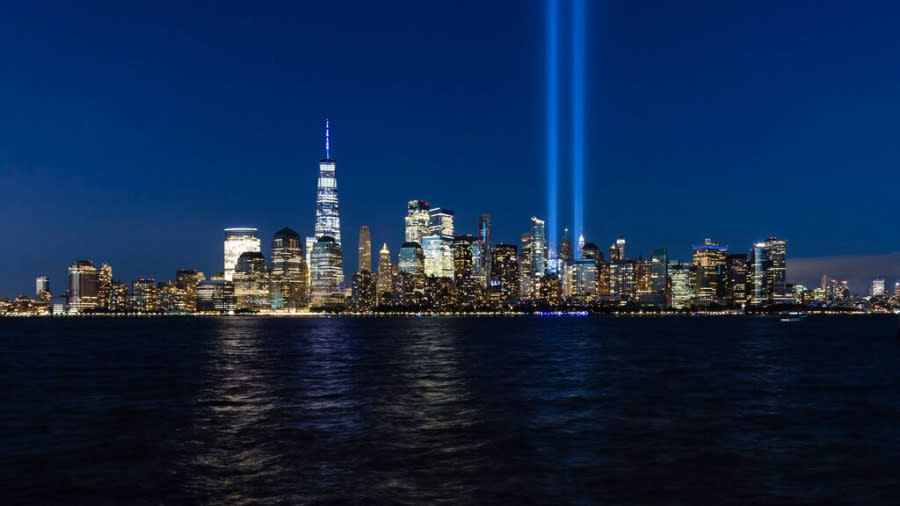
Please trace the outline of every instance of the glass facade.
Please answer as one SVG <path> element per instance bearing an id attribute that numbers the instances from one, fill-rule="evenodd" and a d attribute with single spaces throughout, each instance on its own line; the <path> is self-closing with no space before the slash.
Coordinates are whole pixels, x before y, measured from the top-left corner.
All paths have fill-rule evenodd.
<path id="1" fill-rule="evenodd" d="M 319 308 L 341 305 L 343 301 L 342 285 L 343 281 L 343 275 L 342 254 L 340 245 L 331 236 L 323 236 L 316 241 L 311 256 L 311 266 L 310 270 L 311 282 L 310 303 L 312 307 Z"/>
<path id="2" fill-rule="evenodd" d="M 424 256 L 424 271 L 426 277 L 453 278 L 453 257 L 451 247 L 452 241 L 437 235 L 431 235 L 422 238 L 422 245 Z"/>
<path id="3" fill-rule="evenodd" d="M 451 242 L 455 236 L 454 227 L 454 211 L 446 208 L 435 208 L 429 210 L 430 230 L 428 235 L 436 235 Z"/>
<path id="4" fill-rule="evenodd" d="M 410 200 L 408 203 L 407 214 L 405 218 L 405 242 L 415 242 L 421 244 L 422 238 L 431 233 L 431 219 L 429 211 L 430 205 L 426 200 Z"/>
<path id="5" fill-rule="evenodd" d="M 260 241 L 257 236 L 257 228 L 240 228 L 227 228 L 224 232 L 224 279 L 227 281 L 232 281 L 235 267 L 238 259 L 243 252 L 260 252 Z"/>

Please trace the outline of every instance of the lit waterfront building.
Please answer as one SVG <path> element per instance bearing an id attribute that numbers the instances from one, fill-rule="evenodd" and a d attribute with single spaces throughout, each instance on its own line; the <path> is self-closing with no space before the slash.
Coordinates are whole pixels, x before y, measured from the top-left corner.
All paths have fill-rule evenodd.
<path id="1" fill-rule="evenodd" d="M 158 310 L 163 312 L 170 313 L 179 311 L 179 301 L 178 290 L 174 280 L 168 280 L 157 285 L 158 301 Z"/>
<path id="2" fill-rule="evenodd" d="M 579 260 L 575 260 L 572 266 L 572 287 L 571 292 L 572 296 L 582 302 L 591 302 L 599 295 L 598 288 L 598 281 L 599 275 L 597 261 L 595 258 L 583 258 Z"/>
<path id="3" fill-rule="evenodd" d="M 764 241 L 753 245 L 750 264 L 752 268 L 750 275 L 752 282 L 751 304 L 756 305 L 793 303 L 793 295 L 788 288 L 786 280 L 786 241 L 771 237 Z"/>
<path id="4" fill-rule="evenodd" d="M 315 308 L 336 307 L 343 305 L 343 273 L 342 254 L 340 245 L 331 236 L 322 236 L 316 242 L 313 248 L 311 259 L 310 273 L 311 277 L 310 294 L 311 306 Z"/>
<path id="5" fill-rule="evenodd" d="M 499 243 L 494 249 L 490 287 L 491 300 L 495 306 L 512 306 L 517 303 L 519 292 L 518 252 L 515 245 Z"/>
<path id="6" fill-rule="evenodd" d="M 564 234 L 560 244 L 559 254 L 559 258 L 568 264 L 572 262 L 573 258 L 571 242 L 569 238 L 569 232 L 568 228 L 564 228 Z"/>
<path id="7" fill-rule="evenodd" d="M 377 298 L 376 295 L 376 278 L 369 270 L 362 270 L 353 274 L 352 284 L 351 307 L 354 312 L 370 312 L 376 305 Z"/>
<path id="8" fill-rule="evenodd" d="M 358 251 L 358 266 L 357 271 L 361 272 L 365 271 L 372 272 L 372 249 L 370 232 L 368 226 L 362 225 L 360 229 Z"/>
<path id="9" fill-rule="evenodd" d="M 869 293 L 870 297 L 883 297 L 886 293 L 886 279 L 874 279 L 871 283 L 869 289 Z"/>
<path id="10" fill-rule="evenodd" d="M 691 284 L 692 280 L 691 266 L 679 263 L 671 263 L 668 270 L 671 284 L 671 299 L 670 306 L 675 309 L 682 309 L 690 306 L 694 295 L 694 290 Z"/>
<path id="11" fill-rule="evenodd" d="M 453 257 L 451 248 L 452 240 L 449 240 L 439 235 L 430 235 L 422 238 L 422 245 L 424 256 L 424 271 L 426 277 L 453 278 Z"/>
<path id="12" fill-rule="evenodd" d="M 42 299 L 45 295 L 50 293 L 50 284 L 48 276 L 43 275 L 36 278 L 35 287 L 35 295 L 37 299 Z"/>
<path id="13" fill-rule="evenodd" d="M 610 245 L 610 262 L 618 262 L 626 260 L 626 249 L 625 251 L 626 243 L 624 237 L 620 236 L 615 242 Z"/>
<path id="14" fill-rule="evenodd" d="M 657 295 L 666 295 L 668 288 L 668 268 L 669 262 L 667 249 L 661 248 L 653 251 L 651 258 L 651 292 Z"/>
<path id="15" fill-rule="evenodd" d="M 531 276 L 537 278 L 541 277 L 545 275 L 547 266 L 548 250 L 545 231 L 545 221 L 534 216 L 531 218 L 530 239 Z"/>
<path id="16" fill-rule="evenodd" d="M 250 311 L 262 311 L 271 309 L 270 294 L 270 276 L 268 266 L 264 256 L 259 252 L 245 252 L 239 257 L 233 277 L 235 306 L 235 310 Z"/>
<path id="17" fill-rule="evenodd" d="M 225 228 L 224 233 L 224 279 L 230 282 L 233 278 L 234 269 L 241 254 L 245 252 L 260 252 L 260 241 L 257 235 L 257 229 L 248 227 L 236 227 L 232 228 Z"/>
<path id="18" fill-rule="evenodd" d="M 424 255 L 423 250 L 419 243 L 415 242 L 406 242 L 402 244 L 398 254 L 398 270 L 400 285 L 398 292 L 401 305 L 407 306 L 411 306 L 420 304 L 424 298 L 425 286 Z"/>
<path id="19" fill-rule="evenodd" d="M 390 250 L 385 242 L 379 253 L 378 270 L 376 282 L 377 298 L 377 305 L 387 304 L 391 302 L 393 287 L 393 265 L 391 261 Z"/>
<path id="20" fill-rule="evenodd" d="M 109 264 L 103 263 L 98 271 L 98 296 L 97 307 L 102 310 L 107 311 L 110 309 L 110 303 L 113 280 L 113 269 Z"/>
<path id="21" fill-rule="evenodd" d="M 708 305 L 714 303 L 719 303 L 724 294 L 726 261 L 727 257 L 728 247 L 706 238 L 703 245 L 695 245 L 692 249 L 692 261 L 695 277 L 692 282 L 695 293 L 695 304 Z"/>
<path id="22" fill-rule="evenodd" d="M 422 238 L 431 234 L 431 229 L 430 204 L 424 200 L 409 200 L 407 208 L 407 214 L 405 218 L 405 242 L 415 242 L 421 244 Z"/>
<path id="23" fill-rule="evenodd" d="M 138 278 L 132 282 L 131 291 L 131 300 L 130 309 L 135 312 L 144 313 L 155 312 L 159 310 L 159 297 L 157 284 L 155 279 L 151 278 Z"/>
<path id="24" fill-rule="evenodd" d="M 223 279 L 214 279 L 216 278 L 200 282 L 197 288 L 197 311 L 210 312 L 227 313 L 234 310 L 234 286 L 232 282 L 227 282 Z"/>
<path id="25" fill-rule="evenodd" d="M 96 308 L 98 304 L 99 288 L 98 273 L 96 268 L 91 261 L 84 260 L 75 260 L 68 269 L 68 280 L 67 303 L 69 312 L 77 313 L 88 310 L 92 310 Z"/>
<path id="26" fill-rule="evenodd" d="M 191 269 L 179 269 L 176 273 L 175 285 L 177 292 L 177 301 L 176 306 L 178 310 L 188 312 L 193 312 L 197 310 L 197 290 L 199 285 L 206 279 L 204 273 Z"/>
<path id="27" fill-rule="evenodd" d="M 725 290 L 725 297 L 727 305 L 742 306 L 747 302 L 748 296 L 747 290 L 748 270 L 748 259 L 746 254 L 729 254 L 726 259 Z"/>
<path id="28" fill-rule="evenodd" d="M 283 310 L 293 311 L 305 307 L 308 297 L 308 266 L 301 248 L 301 240 L 299 234 L 289 228 L 283 228 L 274 235 L 272 245 L 272 256 L 271 285 L 270 292 L 272 309 Z"/>
<path id="29" fill-rule="evenodd" d="M 454 211 L 446 208 L 435 208 L 429 210 L 429 234 L 424 235 L 436 235 L 451 242 L 455 236 L 454 220 L 455 218 Z"/>
<path id="30" fill-rule="evenodd" d="M 317 187 L 315 234 L 317 240 L 325 236 L 331 237 L 339 248 L 341 245 L 340 216 L 339 209 L 338 188 L 336 176 L 336 164 L 330 153 L 330 123 L 326 118 L 325 135 L 325 157 L 320 160 Z"/>
<path id="31" fill-rule="evenodd" d="M 470 235 L 458 236 L 453 241 L 452 247 L 454 262 L 454 281 L 456 289 L 457 299 L 457 304 L 461 306 L 474 307 L 480 299 L 479 286 L 474 277 L 473 272 L 472 244 L 475 239 Z"/>
<path id="32" fill-rule="evenodd" d="M 519 297 L 522 301 L 532 299 L 534 286 L 532 274 L 532 261 L 531 256 L 532 252 L 531 243 L 531 233 L 522 234 L 520 239 L 519 274 Z"/>
<path id="33" fill-rule="evenodd" d="M 129 287 L 127 283 L 120 281 L 113 281 L 111 289 L 110 299 L 108 307 L 108 311 L 115 313 L 120 313 L 128 311 L 130 303 L 129 296 Z"/>

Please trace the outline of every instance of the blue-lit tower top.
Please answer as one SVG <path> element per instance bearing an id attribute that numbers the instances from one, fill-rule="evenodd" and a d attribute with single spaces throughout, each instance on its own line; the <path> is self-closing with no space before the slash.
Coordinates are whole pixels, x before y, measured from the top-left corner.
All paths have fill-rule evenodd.
<path id="1" fill-rule="evenodd" d="M 330 154 L 330 122 L 326 118 L 325 133 L 325 157 L 319 162 L 319 173 L 317 189 L 315 235 L 317 239 L 323 236 L 333 237 L 339 246 L 341 242 L 338 191 L 335 169 L 336 165 Z"/>

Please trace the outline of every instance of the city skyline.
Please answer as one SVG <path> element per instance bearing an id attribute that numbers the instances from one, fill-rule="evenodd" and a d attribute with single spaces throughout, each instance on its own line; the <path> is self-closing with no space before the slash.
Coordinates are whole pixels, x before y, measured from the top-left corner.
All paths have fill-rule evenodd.
<path id="1" fill-rule="evenodd" d="M 125 279 L 166 278 L 183 266 L 216 272 L 223 227 L 256 226 L 264 242 L 285 225 L 307 236 L 312 227 L 316 161 L 321 155 L 321 122 L 327 117 L 339 125 L 334 157 L 340 160 L 342 219 L 346 238 L 367 223 L 376 249 L 386 242 L 396 255 L 403 225 L 396 217 L 409 199 L 423 199 L 455 209 L 459 231 L 474 234 L 478 216 L 490 212 L 496 242 L 517 243 L 529 215 L 546 217 L 545 3 L 499 5 L 464 2 L 455 10 L 431 5 L 425 11 L 450 21 L 443 37 L 428 35 L 437 26 L 403 4 L 375 9 L 355 3 L 357 15 L 342 18 L 327 6 L 255 10 L 258 26 L 246 25 L 236 7 L 184 12 L 191 38 L 155 45 L 138 36 L 169 27 L 164 3 L 154 13 L 126 5 L 111 24 L 89 7 L 54 21 L 26 4 L 12 8 L 0 33 L 23 52 L 5 55 L 12 70 L 0 102 L 9 113 L 0 128 L 0 204 L 10 221 L 6 235 L 13 246 L 0 253 L 0 295 L 29 293 L 36 275 L 47 274 L 56 288 L 73 258 L 113 263 Z M 661 4 L 656 9 L 590 3 L 585 17 L 585 238 L 601 245 L 623 234 L 635 252 L 647 255 L 664 246 L 672 258 L 688 259 L 691 245 L 711 236 L 724 244 L 750 244 L 774 234 L 791 239 L 791 274 L 811 265 L 805 285 L 836 268 L 813 272 L 824 260 L 859 277 L 855 291 L 865 292 L 868 277 L 896 278 L 900 239 L 882 230 L 900 160 L 890 138 L 900 107 L 896 91 L 878 84 L 896 81 L 895 56 L 884 43 L 894 6 L 863 12 L 827 2 L 814 12 L 774 4 L 737 7 L 706 3 L 681 10 Z M 570 167 L 572 154 L 570 54 L 560 52 L 560 167 Z M 571 181 L 560 179 L 559 223 L 548 230 L 559 235 L 568 226 L 573 241 Z M 755 204 L 752 180 L 775 179 L 777 191 Z M 840 35 L 807 43 L 793 28 L 801 15 L 807 30 Z M 246 45 L 223 44 L 219 25 L 248 34 Z M 765 14 L 768 24 L 765 38 L 739 20 Z M 143 57 L 148 65 L 125 73 L 126 55 Z M 356 265 L 355 243 L 344 248 L 344 266 Z M 880 272 L 855 274 L 859 263 L 883 265 Z M 110 54 L 96 52 L 96 42 L 119 41 Z M 848 18 L 873 28 L 865 32 L 848 32 Z M 559 11 L 562 34 L 571 23 L 569 10 Z M 686 30 L 675 49 L 660 43 Z M 560 50 L 572 45 L 567 35 L 560 36 Z M 504 38 L 494 36 L 497 25 L 507 26 Z M 45 245 L 24 255 L 26 244 Z"/>

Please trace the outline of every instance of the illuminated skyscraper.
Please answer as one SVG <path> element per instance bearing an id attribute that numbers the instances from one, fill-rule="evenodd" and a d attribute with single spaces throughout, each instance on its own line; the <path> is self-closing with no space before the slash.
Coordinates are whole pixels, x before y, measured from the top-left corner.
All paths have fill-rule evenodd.
<path id="1" fill-rule="evenodd" d="M 405 242 L 415 242 L 421 244 L 422 238 L 431 233 L 431 218 L 429 212 L 430 206 L 428 202 L 424 200 L 409 200 L 407 214 L 405 218 Z"/>
<path id="2" fill-rule="evenodd" d="M 750 279 L 752 280 L 751 304 L 756 305 L 789 303 L 793 301 L 793 294 L 788 289 L 786 278 L 786 241 L 771 237 L 765 241 L 754 244 L 752 250 Z"/>
<path id="3" fill-rule="evenodd" d="M 671 280 L 671 297 L 670 306 L 675 309 L 682 309 L 690 306 L 694 295 L 694 290 L 691 284 L 692 277 L 690 265 L 678 263 L 672 263 L 669 267 L 669 276 Z"/>
<path id="4" fill-rule="evenodd" d="M 725 298 L 727 304 L 740 307 L 747 303 L 748 259 L 746 254 L 729 254 L 726 260 L 725 289 Z"/>
<path id="5" fill-rule="evenodd" d="M 692 262 L 695 269 L 693 282 L 693 286 L 697 303 L 704 304 L 717 303 L 724 296 L 726 260 L 728 250 L 727 246 L 722 246 L 707 238 L 702 245 L 696 245 L 692 248 L 693 252 Z"/>
<path id="6" fill-rule="evenodd" d="M 568 264 L 572 262 L 573 258 L 572 249 L 572 245 L 568 233 L 568 228 L 564 228 L 564 234 L 560 246 L 559 258 Z"/>
<path id="7" fill-rule="evenodd" d="M 883 279 L 876 279 L 872 280 L 870 285 L 869 292 L 870 297 L 880 297 L 885 295 L 886 291 L 885 285 L 886 281 L 882 278 Z"/>
<path id="8" fill-rule="evenodd" d="M 624 237 L 620 236 L 610 247 L 610 262 L 625 261 L 627 257 L 625 248 L 626 244 Z"/>
<path id="9" fill-rule="evenodd" d="M 390 250 L 385 242 L 379 253 L 378 270 L 376 282 L 377 296 L 377 305 L 388 304 L 391 302 L 391 297 L 393 286 L 393 265 L 391 261 Z"/>
<path id="10" fill-rule="evenodd" d="M 104 310 L 109 310 L 112 293 L 113 277 L 113 271 L 111 266 L 105 263 L 103 263 L 98 271 L 98 297 L 97 308 Z"/>
<path id="11" fill-rule="evenodd" d="M 493 254 L 492 271 L 490 287 L 493 302 L 497 305 L 504 306 L 512 306 L 516 304 L 519 293 L 518 254 L 516 246 L 501 243 L 496 246 Z"/>
<path id="12" fill-rule="evenodd" d="M 533 295 L 534 283 L 532 273 L 532 256 L 531 233 L 522 234 L 520 239 L 519 274 L 519 297 L 522 301 L 531 299 Z"/>
<path id="13" fill-rule="evenodd" d="M 404 242 L 400 249 L 398 256 L 398 270 L 400 285 L 398 292 L 400 299 L 400 304 L 406 306 L 412 306 L 420 303 L 424 295 L 425 284 L 424 261 L 423 249 L 418 242 Z"/>
<path id="14" fill-rule="evenodd" d="M 472 243 L 474 242 L 474 238 L 470 235 L 458 236 L 454 239 L 452 246 L 454 265 L 454 280 L 456 288 L 457 298 L 457 303 L 462 306 L 474 307 L 479 299 L 479 287 L 473 275 Z"/>
<path id="15" fill-rule="evenodd" d="M 336 307 L 343 304 L 343 274 L 342 253 L 340 245 L 331 236 L 322 236 L 315 243 L 311 257 L 312 264 L 310 270 L 311 281 L 310 292 L 310 305 L 315 308 Z"/>
<path id="16" fill-rule="evenodd" d="M 336 165 L 330 154 L 330 123 L 326 118 L 325 135 L 325 157 L 320 160 L 317 187 L 315 234 L 316 239 L 326 236 L 332 237 L 337 245 L 341 247 L 340 218 L 339 211 L 338 188 L 336 176 Z"/>
<path id="17" fill-rule="evenodd" d="M 351 307 L 353 311 L 360 312 L 370 312 L 376 305 L 376 284 L 375 275 L 368 270 L 362 270 L 353 274 L 352 283 Z"/>
<path id="18" fill-rule="evenodd" d="M 530 241 L 530 245 L 531 273 L 532 277 L 542 277 L 546 274 L 547 254 L 548 250 L 546 241 L 545 228 L 545 222 L 534 216 L 531 218 Z"/>
<path id="19" fill-rule="evenodd" d="M 97 307 L 99 291 L 98 273 L 96 268 L 91 261 L 84 260 L 76 260 L 68 269 L 68 289 L 67 296 L 69 312 L 81 312 L 87 310 L 91 310 Z"/>
<path id="20" fill-rule="evenodd" d="M 176 305 L 179 310 L 189 312 L 197 311 L 197 291 L 198 287 L 205 279 L 205 275 L 197 270 L 187 269 L 181 269 L 176 272 L 176 278 L 175 280 L 178 299 Z"/>
<path id="21" fill-rule="evenodd" d="M 245 252 L 260 252 L 260 241 L 257 236 L 257 228 L 226 228 L 224 232 L 224 279 L 227 281 L 232 281 L 235 266 L 240 255 Z"/>
<path id="22" fill-rule="evenodd" d="M 453 259 L 451 247 L 452 241 L 437 235 L 430 235 L 422 238 L 422 245 L 424 256 L 424 268 L 426 277 L 449 278 L 453 278 Z"/>
<path id="23" fill-rule="evenodd" d="M 274 235 L 272 243 L 272 267 L 270 280 L 272 284 L 270 291 L 271 304 L 274 309 L 294 310 L 306 306 L 308 295 L 308 266 L 302 251 L 300 237 L 298 233 L 289 228 L 283 228 Z"/>
<path id="24" fill-rule="evenodd" d="M 372 268 L 372 250 L 370 233 L 369 228 L 364 224 L 360 229 L 359 237 L 358 256 L 358 272 L 366 271 L 371 272 Z"/>
<path id="25" fill-rule="evenodd" d="M 52 295 L 50 289 L 50 285 L 48 276 L 38 276 L 36 279 L 35 291 L 35 295 L 36 299 L 48 302 L 52 301 Z"/>
<path id="26" fill-rule="evenodd" d="M 430 233 L 424 235 L 435 235 L 452 242 L 454 236 L 454 211 L 450 209 L 442 208 L 429 209 Z"/>
<path id="27" fill-rule="evenodd" d="M 256 312 L 271 309 L 270 284 L 270 275 L 267 263 L 261 252 L 244 252 L 238 259 L 233 278 L 235 304 L 236 310 Z"/>
<path id="28" fill-rule="evenodd" d="M 130 310 L 141 313 L 147 313 L 159 311 L 159 294 L 157 284 L 155 278 L 138 278 L 132 282 L 131 293 L 132 291 Z"/>
<path id="29" fill-rule="evenodd" d="M 652 292 L 657 295 L 665 295 L 667 290 L 668 280 L 668 262 L 669 264 L 667 250 L 664 248 L 654 250 L 651 260 L 651 276 Z"/>

